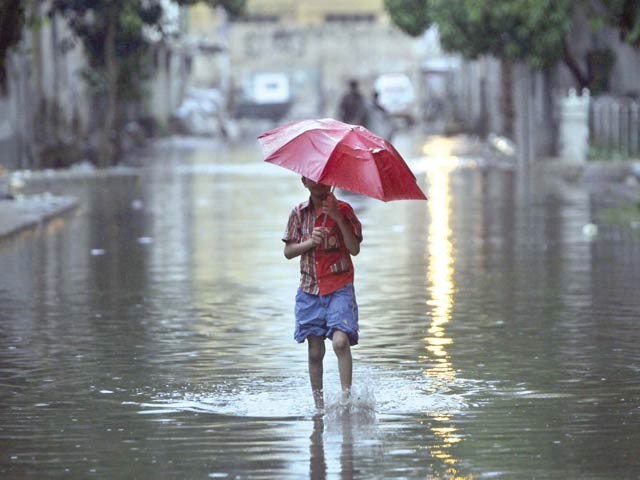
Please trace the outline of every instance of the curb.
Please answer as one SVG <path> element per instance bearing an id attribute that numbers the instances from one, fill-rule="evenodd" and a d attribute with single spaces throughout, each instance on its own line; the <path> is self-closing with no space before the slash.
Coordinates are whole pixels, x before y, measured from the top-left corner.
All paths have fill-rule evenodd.
<path id="1" fill-rule="evenodd" d="M 79 205 L 77 198 L 66 196 L 40 195 L 33 195 L 35 196 L 23 197 L 12 200 L 0 200 L 0 244 L 5 241 L 26 230 L 35 229 L 58 217 L 75 210 Z"/>

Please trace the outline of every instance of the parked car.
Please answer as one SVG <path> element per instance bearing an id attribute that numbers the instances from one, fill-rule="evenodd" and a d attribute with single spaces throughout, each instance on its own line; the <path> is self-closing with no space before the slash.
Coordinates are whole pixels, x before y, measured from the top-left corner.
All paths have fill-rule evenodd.
<path id="1" fill-rule="evenodd" d="M 415 91 L 410 79 L 406 74 L 385 74 L 378 76 L 374 83 L 374 88 L 378 93 L 378 103 L 387 111 L 390 116 L 401 118 L 409 124 L 414 124 L 417 114 L 417 105 Z"/>
<path id="2" fill-rule="evenodd" d="M 254 118 L 266 118 L 277 120 L 285 116 L 290 109 L 292 104 L 292 97 L 289 77 L 286 73 L 276 72 L 265 72 L 254 74 L 234 106 L 234 112 L 236 117 Z"/>

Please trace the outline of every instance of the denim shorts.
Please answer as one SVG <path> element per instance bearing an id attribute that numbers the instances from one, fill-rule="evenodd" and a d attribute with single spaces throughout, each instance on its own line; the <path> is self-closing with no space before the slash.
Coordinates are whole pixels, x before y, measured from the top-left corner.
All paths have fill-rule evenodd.
<path id="1" fill-rule="evenodd" d="M 295 329 L 294 338 L 299 343 L 303 343 L 309 334 L 332 339 L 335 329 L 347 333 L 351 345 L 356 345 L 358 341 L 358 310 L 353 283 L 349 283 L 335 292 L 324 296 L 309 294 L 298 289 L 295 306 Z"/>

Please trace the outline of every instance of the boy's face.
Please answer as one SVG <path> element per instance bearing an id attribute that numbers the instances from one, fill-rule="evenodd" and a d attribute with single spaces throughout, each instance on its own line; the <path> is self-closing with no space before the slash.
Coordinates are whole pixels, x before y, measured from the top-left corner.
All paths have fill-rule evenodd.
<path id="1" fill-rule="evenodd" d="M 323 198 L 330 192 L 331 186 L 315 182 L 308 178 L 302 176 L 302 182 L 304 186 L 308 189 L 313 196 L 320 198 Z"/>

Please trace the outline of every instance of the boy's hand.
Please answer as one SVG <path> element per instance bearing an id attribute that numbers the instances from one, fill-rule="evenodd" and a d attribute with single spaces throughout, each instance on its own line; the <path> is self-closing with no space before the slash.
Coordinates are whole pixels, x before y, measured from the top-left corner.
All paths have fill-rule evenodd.
<path id="1" fill-rule="evenodd" d="M 331 218 L 336 221 L 339 219 L 340 213 L 338 206 L 338 202 L 336 198 L 332 192 L 329 192 L 326 196 L 322 203 L 322 212 Z"/>
<path id="2" fill-rule="evenodd" d="M 312 246 L 315 247 L 322 245 L 324 237 L 326 234 L 326 228 L 320 227 L 314 227 L 313 232 L 312 230 L 311 238 Z"/>

